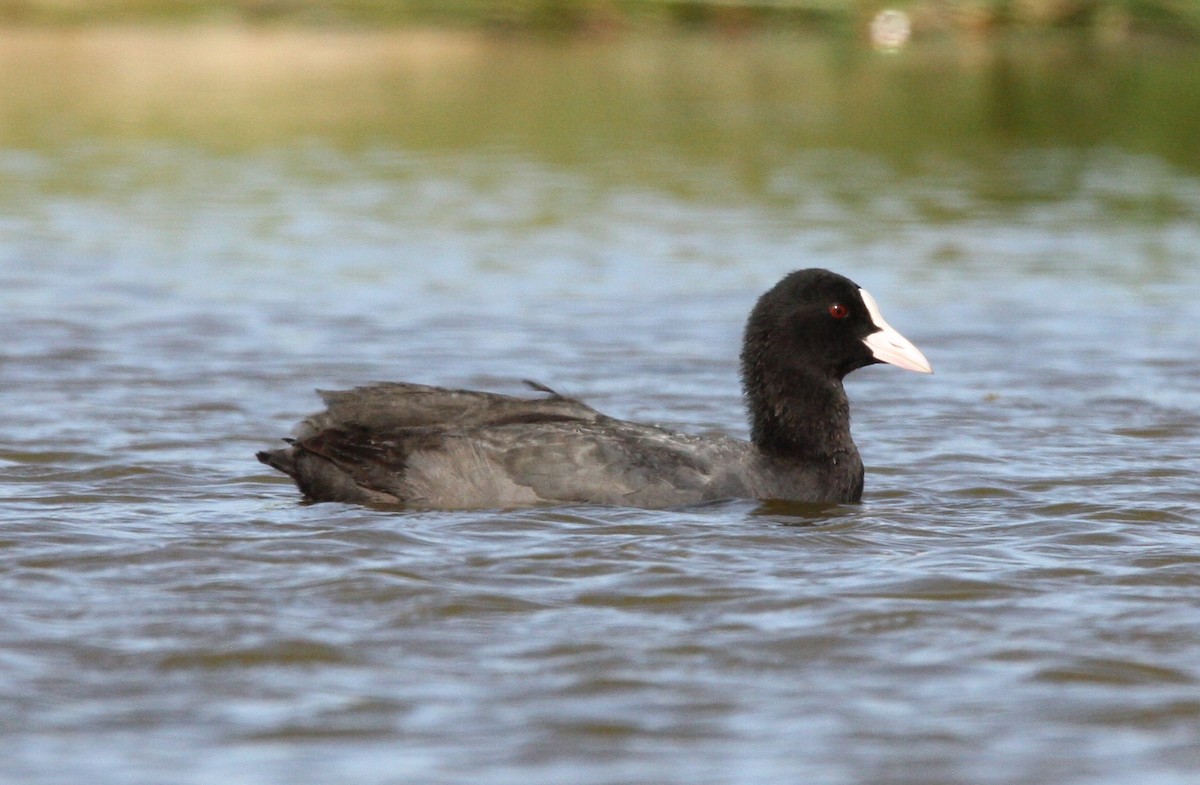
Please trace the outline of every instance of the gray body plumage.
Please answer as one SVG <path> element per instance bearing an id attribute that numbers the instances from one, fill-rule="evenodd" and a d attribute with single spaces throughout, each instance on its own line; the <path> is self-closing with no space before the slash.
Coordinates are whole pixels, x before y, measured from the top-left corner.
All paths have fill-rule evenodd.
<path id="1" fill-rule="evenodd" d="M 775 498 L 814 501 L 852 501 L 861 493 L 862 465 L 852 445 L 822 468 L 763 456 L 747 441 L 723 436 L 687 434 L 608 417 L 579 401 L 552 394 L 537 399 L 405 383 L 389 383 L 321 394 L 328 408 L 298 423 L 291 446 L 258 454 L 261 461 L 291 476 L 310 499 L 442 509 L 513 507 L 555 503 L 584 503 L 662 508 L 733 498 Z M 830 499 L 830 480 L 840 489 Z"/>

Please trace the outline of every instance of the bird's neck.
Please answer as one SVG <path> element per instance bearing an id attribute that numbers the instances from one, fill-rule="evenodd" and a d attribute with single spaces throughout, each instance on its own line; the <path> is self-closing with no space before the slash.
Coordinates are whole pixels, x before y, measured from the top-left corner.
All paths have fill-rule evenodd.
<path id="1" fill-rule="evenodd" d="M 849 432 L 849 403 L 841 381 L 822 377 L 793 368 L 785 374 L 773 377 L 748 375 L 744 380 L 744 389 L 749 411 L 752 443 L 762 452 L 775 458 L 806 461 L 835 459 L 840 454 L 856 451 Z"/>

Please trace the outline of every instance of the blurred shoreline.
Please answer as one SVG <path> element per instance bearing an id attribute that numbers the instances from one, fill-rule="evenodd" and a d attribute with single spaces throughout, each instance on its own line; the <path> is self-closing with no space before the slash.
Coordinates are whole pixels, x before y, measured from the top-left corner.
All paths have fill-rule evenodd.
<path id="1" fill-rule="evenodd" d="M 0 26 L 185 25 L 278 25 L 320 29 L 432 28 L 442 30 L 471 30 L 498 33 L 545 33 L 586 36 L 613 36 L 646 31 L 708 30 L 723 35 L 743 35 L 766 31 L 806 31 L 848 38 L 865 38 L 872 19 L 885 10 L 904 15 L 915 39 L 1067 31 L 1107 41 L 1146 36 L 1200 43 L 1200 3 L 1182 3 L 1171 0 L 971 0 L 967 2 L 916 0 L 893 2 L 818 0 L 408 0 L 404 3 L 373 0 L 0 0 Z"/>
<path id="2" fill-rule="evenodd" d="M 605 162 L 622 150 L 641 150 L 647 160 L 621 168 L 632 178 L 638 168 L 687 172 L 710 166 L 732 168 L 729 176 L 757 189 L 799 149 L 864 151 L 900 169 L 922 169 L 932 160 L 993 160 L 1001 173 L 1009 151 L 1050 148 L 1148 153 L 1190 172 L 1200 171 L 1195 141 L 1200 135 L 1200 115 L 1179 109 L 1200 104 L 1200 71 L 1192 44 L 1137 36 L 1116 40 L 1064 31 L 1025 34 L 918 36 L 892 51 L 881 51 L 867 39 L 780 28 L 735 37 L 705 28 L 647 28 L 611 36 L 500 34 L 480 27 L 259 25 L 228 18 L 180 25 L 115 20 L 79 26 L 0 24 L 0 148 L 70 151 L 102 141 L 139 150 L 158 143 L 227 152 L 286 147 L 314 140 L 338 149 L 381 146 L 438 155 L 470 150 L 511 153 L 524 160 L 608 170 Z"/>

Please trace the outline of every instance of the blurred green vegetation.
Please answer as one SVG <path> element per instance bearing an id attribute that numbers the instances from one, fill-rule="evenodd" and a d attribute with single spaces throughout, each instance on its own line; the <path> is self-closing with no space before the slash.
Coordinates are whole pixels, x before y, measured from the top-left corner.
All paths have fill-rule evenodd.
<path id="1" fill-rule="evenodd" d="M 663 166 L 690 182 L 690 172 L 722 169 L 721 183 L 742 183 L 749 192 L 765 191 L 810 151 L 852 150 L 884 162 L 895 172 L 935 168 L 971 172 L 993 160 L 1002 173 L 1011 155 L 1037 155 L 1040 150 L 1122 151 L 1166 161 L 1186 172 L 1200 172 L 1200 63 L 1193 46 L 1136 40 L 1112 46 L 1074 33 L 919 41 L 894 54 L 877 51 L 865 41 L 820 34 L 620 36 L 600 43 L 576 36 L 496 36 L 473 30 L 338 30 L 211 25 L 0 29 L 0 148 L 60 151 L 95 145 L 151 150 L 164 146 L 240 152 L 291 147 L 309 140 L 334 149 L 388 149 L 453 161 L 470 154 L 496 155 L 659 183 Z"/>
<path id="2" fill-rule="evenodd" d="M 68 24 L 164 22 L 220 22 L 349 26 L 411 25 L 468 27 L 521 31 L 548 31 L 583 34 L 613 34 L 627 29 L 697 27 L 733 32 L 782 27 L 816 29 L 852 35 L 863 29 L 866 21 L 885 7 L 907 12 L 916 37 L 962 32 L 977 34 L 1013 29 L 1088 29 L 1108 39 L 1147 32 L 1200 40 L 1200 0 L 958 0 L 701 0 L 0 0 L 0 23 L 35 24 Z"/>

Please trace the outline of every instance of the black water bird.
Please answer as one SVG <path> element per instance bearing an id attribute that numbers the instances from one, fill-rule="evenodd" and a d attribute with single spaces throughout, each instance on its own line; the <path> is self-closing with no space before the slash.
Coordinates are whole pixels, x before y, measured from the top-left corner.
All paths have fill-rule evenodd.
<path id="1" fill-rule="evenodd" d="M 850 433 L 848 400 L 842 384 L 845 374 L 873 363 L 888 363 L 913 371 L 931 373 L 931 366 L 919 350 L 884 320 L 873 297 L 848 279 L 823 269 L 791 272 L 758 300 L 747 321 L 741 355 L 741 378 L 751 426 L 750 442 L 726 436 L 692 435 L 613 418 L 534 383 L 542 397 L 527 398 L 406 383 L 386 383 L 321 394 L 327 409 L 298 423 L 288 447 L 256 453 L 260 461 L 292 477 L 307 499 L 439 509 L 494 508 L 583 503 L 658 508 L 737 498 L 818 502 L 856 502 L 862 496 L 864 468 Z"/>

